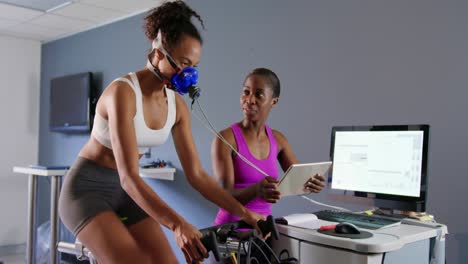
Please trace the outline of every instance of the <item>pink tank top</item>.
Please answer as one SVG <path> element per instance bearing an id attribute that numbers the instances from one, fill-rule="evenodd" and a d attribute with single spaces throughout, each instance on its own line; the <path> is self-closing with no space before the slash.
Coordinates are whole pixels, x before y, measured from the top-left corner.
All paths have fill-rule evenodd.
<path id="1" fill-rule="evenodd" d="M 260 160 L 253 156 L 250 151 L 240 128 L 238 124 L 236 123 L 231 126 L 237 145 L 237 151 L 247 159 L 273 178 L 278 178 L 278 167 L 277 163 L 278 147 L 271 130 L 266 124 L 265 128 L 270 142 L 270 151 L 268 156 L 266 159 Z M 240 159 L 236 154 L 233 158 L 234 172 L 234 188 L 237 189 L 245 188 L 262 180 L 265 176 Z M 252 211 L 265 215 L 271 215 L 271 204 L 260 197 L 256 197 L 244 206 Z M 232 215 L 228 212 L 221 208 L 218 213 L 214 223 L 216 225 L 237 221 L 240 219 L 236 216 Z"/>

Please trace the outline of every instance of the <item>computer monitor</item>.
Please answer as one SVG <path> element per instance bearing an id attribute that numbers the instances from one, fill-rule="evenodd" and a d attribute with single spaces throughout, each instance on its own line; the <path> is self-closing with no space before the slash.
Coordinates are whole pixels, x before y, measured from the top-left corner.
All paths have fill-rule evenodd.
<path id="1" fill-rule="evenodd" d="M 429 125 L 381 125 L 377 126 L 336 126 L 332 128 L 330 157 L 333 162 L 331 177 L 331 190 L 342 190 L 351 195 L 373 199 L 375 207 L 396 210 L 422 212 L 426 211 L 427 183 L 427 169 L 429 138 Z"/>

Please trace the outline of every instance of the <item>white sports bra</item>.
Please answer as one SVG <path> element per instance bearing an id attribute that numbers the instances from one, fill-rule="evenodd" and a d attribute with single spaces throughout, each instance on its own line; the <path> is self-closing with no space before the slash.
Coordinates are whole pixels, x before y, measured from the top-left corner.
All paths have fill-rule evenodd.
<path id="1" fill-rule="evenodd" d="M 176 116 L 176 104 L 174 91 L 165 88 L 167 99 L 168 111 L 166 121 L 164 127 L 158 130 L 148 128 L 144 120 L 142 96 L 141 90 L 138 79 L 135 73 L 129 73 L 131 81 L 126 78 L 118 78 L 113 81 L 120 81 L 128 83 L 135 93 L 136 101 L 136 113 L 134 119 L 134 124 L 138 148 L 140 154 L 146 152 L 148 147 L 152 147 L 162 145 L 167 139 L 175 122 Z M 96 112 L 93 127 L 91 134 L 99 142 L 107 148 L 112 149 L 112 147 L 109 132 L 108 120 L 105 119 Z"/>

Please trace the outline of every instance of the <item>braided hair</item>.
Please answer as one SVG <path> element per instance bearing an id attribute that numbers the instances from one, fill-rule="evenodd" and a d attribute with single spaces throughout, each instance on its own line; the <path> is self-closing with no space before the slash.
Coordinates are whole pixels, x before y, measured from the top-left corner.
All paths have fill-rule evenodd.
<path id="1" fill-rule="evenodd" d="M 200 16 L 185 3 L 180 0 L 171 2 L 167 2 L 149 11 L 146 17 L 144 18 L 145 22 L 144 26 L 145 34 L 149 40 L 153 40 L 158 36 L 158 32 L 161 31 L 162 41 L 163 47 L 170 52 L 176 45 L 184 34 L 185 34 L 196 39 L 202 43 L 202 38 L 198 30 L 191 21 L 192 16 L 196 18 L 200 23 L 204 30 L 204 23 Z"/>

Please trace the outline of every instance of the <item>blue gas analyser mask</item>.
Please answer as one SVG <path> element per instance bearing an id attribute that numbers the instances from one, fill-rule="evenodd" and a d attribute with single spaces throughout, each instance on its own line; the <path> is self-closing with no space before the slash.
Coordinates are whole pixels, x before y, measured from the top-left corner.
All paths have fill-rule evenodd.
<path id="1" fill-rule="evenodd" d="M 181 69 L 179 68 L 172 57 L 167 53 L 165 55 L 168 60 L 173 68 L 177 71 L 175 72 L 170 79 L 170 83 L 174 86 L 174 90 L 183 95 L 189 92 L 190 86 L 196 86 L 198 79 L 198 71 L 193 67 L 188 67 Z"/>
<path id="2" fill-rule="evenodd" d="M 171 89 L 177 92 L 182 95 L 189 93 L 189 96 L 193 99 L 197 98 L 200 94 L 200 88 L 196 86 L 198 79 L 198 71 L 192 67 L 180 68 L 175 61 L 170 55 L 162 46 L 160 32 L 157 38 L 153 42 L 153 50 L 158 49 L 163 53 L 168 60 L 172 67 L 174 68 L 175 72 L 170 78 L 165 77 L 157 68 L 152 65 L 150 55 L 148 58 L 147 64 L 147 68 L 161 80 L 166 84 L 167 88 Z"/>

